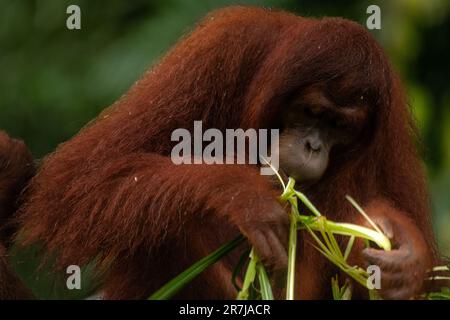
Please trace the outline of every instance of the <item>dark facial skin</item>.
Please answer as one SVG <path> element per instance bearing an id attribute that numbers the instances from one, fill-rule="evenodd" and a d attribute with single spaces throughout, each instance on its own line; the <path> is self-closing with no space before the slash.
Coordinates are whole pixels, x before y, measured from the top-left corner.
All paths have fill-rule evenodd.
<path id="1" fill-rule="evenodd" d="M 283 175 L 295 178 L 300 188 L 314 188 L 314 184 L 320 181 L 330 163 L 330 154 L 351 148 L 356 142 L 368 118 L 367 106 L 361 105 L 340 106 L 331 101 L 320 86 L 315 86 L 303 91 L 286 109 L 282 115 L 279 151 L 280 171 Z M 420 231 L 415 224 L 406 217 L 407 214 L 399 211 L 383 199 L 375 199 L 364 208 L 382 230 L 390 239 L 394 249 L 388 252 L 381 250 L 364 248 L 362 243 L 354 248 L 352 255 L 352 263 L 364 267 L 371 265 L 378 265 L 381 270 L 381 283 L 382 287 L 379 293 L 384 299 L 407 299 L 419 293 L 426 269 L 430 267 L 431 258 L 428 248 Z M 269 248 L 286 248 L 287 228 L 278 228 L 282 233 L 273 233 L 271 237 L 266 237 L 264 241 L 254 245 L 263 261 L 267 261 L 270 268 L 276 274 L 281 275 L 280 271 L 286 266 L 286 252 L 282 250 L 272 250 L 272 256 L 267 254 Z M 272 214 L 279 215 L 287 215 L 281 207 L 272 208 Z M 352 222 L 371 228 L 364 219 Z"/>
<path id="2" fill-rule="evenodd" d="M 336 147 L 348 147 L 358 135 L 364 123 L 367 112 L 365 106 L 338 106 L 328 98 L 320 87 L 313 87 L 304 91 L 300 96 L 293 100 L 292 104 L 282 113 L 282 123 L 279 152 L 280 168 L 285 175 L 293 177 L 299 185 L 311 185 L 318 181 L 324 174 L 329 164 L 330 152 Z"/>

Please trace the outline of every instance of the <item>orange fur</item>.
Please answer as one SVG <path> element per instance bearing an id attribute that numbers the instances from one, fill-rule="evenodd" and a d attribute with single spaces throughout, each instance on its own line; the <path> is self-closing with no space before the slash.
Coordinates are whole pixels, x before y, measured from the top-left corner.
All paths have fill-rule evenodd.
<path id="1" fill-rule="evenodd" d="M 257 8 L 233 7 L 211 13 L 118 101 L 74 137 L 48 156 L 32 181 L 26 195 L 26 203 L 19 212 L 20 238 L 24 244 L 41 242 L 48 252 L 56 252 L 58 267 L 74 264 L 83 265 L 95 259 L 109 270 L 103 280 L 107 298 L 145 298 L 178 273 L 237 234 L 233 221 L 264 206 L 266 197 L 274 198 L 279 194 L 256 169 L 248 166 L 212 165 L 192 165 L 174 166 L 169 157 L 173 144 L 169 139 L 173 130 L 179 128 L 192 130 L 193 120 L 203 120 L 203 128 L 276 128 L 274 121 L 292 93 L 319 82 L 329 83 L 331 92 L 345 99 L 349 96 L 361 96 L 370 108 L 371 127 L 354 150 L 331 160 L 331 166 L 318 186 L 307 194 L 330 219 L 354 221 L 357 214 L 343 198 L 348 193 L 364 206 L 377 197 L 385 197 L 398 209 L 407 213 L 422 231 L 433 251 L 434 239 L 429 219 L 428 200 L 423 170 L 414 145 L 415 129 L 399 82 L 381 48 L 364 28 L 353 22 L 337 18 L 309 19 L 282 12 Z M 298 298 L 329 298 L 329 281 L 335 270 L 304 240 L 299 258 L 299 276 L 311 275 L 307 281 L 300 281 Z M 236 261 L 234 254 L 200 276 L 178 296 L 186 298 L 234 298 L 229 275 Z M 333 88 L 332 82 L 344 76 L 350 77 L 344 88 Z"/>
<path id="2" fill-rule="evenodd" d="M 15 212 L 20 205 L 18 200 L 18 196 L 34 173 L 34 164 L 31 154 L 23 142 L 11 138 L 0 130 L 0 300 L 9 299 L 27 299 L 32 297 L 31 294 L 14 274 L 9 264 L 7 252 L 7 248 L 10 244 L 10 237 L 14 232 L 14 228 L 11 222 Z"/>

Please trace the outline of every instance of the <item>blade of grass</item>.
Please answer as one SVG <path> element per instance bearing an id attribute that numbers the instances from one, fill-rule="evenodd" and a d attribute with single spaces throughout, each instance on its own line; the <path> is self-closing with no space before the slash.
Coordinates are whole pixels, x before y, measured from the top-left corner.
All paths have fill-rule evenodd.
<path id="1" fill-rule="evenodd" d="M 427 280 L 450 280 L 450 276 L 432 276 L 426 279 Z"/>
<path id="2" fill-rule="evenodd" d="M 346 282 L 342 288 L 341 289 L 341 300 L 351 300 L 352 296 L 352 286 L 350 282 Z"/>
<path id="3" fill-rule="evenodd" d="M 366 239 L 375 242 L 379 246 L 385 250 L 389 251 L 391 248 L 391 244 L 388 238 L 382 233 L 378 233 L 377 231 L 370 229 L 357 225 L 346 223 L 339 223 L 328 220 L 326 220 L 326 224 L 329 229 L 332 233 L 337 234 L 349 236 L 354 236 Z M 299 220 L 305 225 L 306 223 L 312 230 L 319 231 L 321 230 L 321 223 L 315 219 L 311 220 L 310 216 L 299 216 Z"/>
<path id="4" fill-rule="evenodd" d="M 334 251 L 338 254 L 340 258 L 341 258 L 345 261 L 344 257 L 337 241 L 334 236 L 334 235 L 331 230 L 327 230 L 327 233 L 330 241 L 333 246 Z"/>
<path id="5" fill-rule="evenodd" d="M 273 170 L 282 186 L 285 191 L 286 187 L 286 186 L 282 178 L 279 173 L 268 160 L 264 157 L 260 155 L 259 157 Z"/>
<path id="6" fill-rule="evenodd" d="M 236 280 L 238 276 L 242 270 L 248 256 L 250 252 L 250 249 L 249 249 L 245 251 L 244 251 L 242 255 L 240 257 L 238 263 L 234 269 L 232 275 L 232 283 L 235 288 L 238 292 L 242 290 L 242 288 L 238 285 Z"/>
<path id="7" fill-rule="evenodd" d="M 435 266 L 437 267 L 433 267 L 432 270 L 433 271 L 450 271 L 450 270 L 449 266 Z"/>
<path id="8" fill-rule="evenodd" d="M 148 298 L 148 300 L 164 300 L 169 299 L 172 297 L 181 289 L 201 273 L 207 268 L 212 265 L 219 260 L 228 253 L 234 249 L 245 240 L 243 236 L 240 236 L 222 246 L 212 253 L 204 258 L 203 258 L 181 273 L 166 284 Z"/>
<path id="9" fill-rule="evenodd" d="M 336 300 L 351 300 L 352 292 L 352 288 L 351 283 L 346 280 L 343 286 L 341 288 L 339 285 L 338 275 L 336 275 L 336 278 L 332 277 L 331 283 L 333 299 Z"/>
<path id="10" fill-rule="evenodd" d="M 263 300 L 274 300 L 272 289 L 271 287 L 269 278 L 266 271 L 264 267 L 261 263 L 258 263 L 257 268 L 258 279 L 260 284 L 261 294 L 262 301 Z"/>
<path id="11" fill-rule="evenodd" d="M 294 190 L 294 192 L 296 195 L 302 202 L 314 215 L 318 217 L 322 215 L 321 214 L 318 209 L 314 206 L 304 194 L 298 191 Z"/>
<path id="12" fill-rule="evenodd" d="M 297 219 L 295 210 L 292 210 L 290 217 L 291 222 L 290 223 L 289 243 L 288 252 L 288 264 L 287 279 L 286 296 L 286 300 L 294 300 L 295 286 L 295 269 L 296 263 L 297 241 L 297 234 L 298 230 L 297 225 Z"/>
<path id="13" fill-rule="evenodd" d="M 320 230 L 319 231 L 321 234 L 326 246 L 329 248 L 330 252 L 332 252 L 338 257 L 343 259 L 343 256 L 339 246 L 332 233 L 327 223 L 327 219 L 325 217 L 321 216 L 322 217 L 317 218 L 318 226 Z"/>
<path id="14" fill-rule="evenodd" d="M 355 240 L 355 236 L 351 236 L 346 247 L 346 249 L 344 255 L 344 259 L 346 262 L 351 251 Z"/>
<path id="15" fill-rule="evenodd" d="M 347 195 L 346 194 L 346 198 L 361 215 L 368 221 L 377 232 L 382 233 L 382 232 L 374 222 L 365 212 L 362 208 L 351 196 Z"/>
<path id="16" fill-rule="evenodd" d="M 376 290 L 372 289 L 369 289 L 368 291 L 369 295 L 369 299 L 372 300 L 380 300 L 380 298 Z"/>
<path id="17" fill-rule="evenodd" d="M 249 264 L 247 268 L 243 283 L 242 290 L 238 293 L 237 298 L 237 300 L 248 300 L 250 287 L 253 285 L 256 275 L 257 272 L 256 267 L 259 260 L 254 250 L 255 249 L 252 249 L 249 255 L 250 259 Z"/>

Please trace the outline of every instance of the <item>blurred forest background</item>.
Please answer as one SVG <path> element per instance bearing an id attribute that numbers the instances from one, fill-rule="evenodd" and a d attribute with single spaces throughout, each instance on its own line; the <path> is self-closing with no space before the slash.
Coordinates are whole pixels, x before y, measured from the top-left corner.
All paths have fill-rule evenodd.
<path id="1" fill-rule="evenodd" d="M 133 1 L 45 0 L 0 0 L 0 69 L 3 75 L 0 79 L 0 128 L 26 141 L 36 157 L 40 158 L 55 149 L 57 145 L 77 133 L 80 128 L 123 94 L 140 76 L 153 63 L 203 16 L 212 9 L 234 4 L 247 4 L 286 9 L 305 16 L 339 16 L 354 20 L 364 25 L 367 19 L 366 8 L 372 3 L 381 7 L 382 29 L 371 31 L 388 53 L 406 85 L 410 101 L 423 137 L 422 153 L 427 165 L 432 196 L 434 226 L 443 252 L 450 256 L 450 128 L 450 0 L 397 0 L 393 1 L 327 0 L 250 0 L 246 1 L 212 0 L 137 0 Z M 82 278 L 83 291 L 68 292 L 61 289 L 66 280 L 55 281 L 53 275 L 44 268 L 36 272 L 37 261 L 33 260 L 33 249 L 26 252 L 13 252 L 16 268 L 27 283 L 40 298 L 81 298 L 89 289 L 89 283 Z M 81 7 L 82 30 L 71 31 L 66 28 L 66 7 L 74 3 Z"/>

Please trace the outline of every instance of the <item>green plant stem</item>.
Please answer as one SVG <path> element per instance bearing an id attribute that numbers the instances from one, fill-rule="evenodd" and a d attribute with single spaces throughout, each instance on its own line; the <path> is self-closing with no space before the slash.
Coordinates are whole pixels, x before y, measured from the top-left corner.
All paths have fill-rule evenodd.
<path id="1" fill-rule="evenodd" d="M 351 236 L 348 242 L 344 255 L 344 260 L 347 261 L 348 257 L 350 254 L 351 250 L 352 250 L 355 239 L 355 236 Z"/>
<path id="2" fill-rule="evenodd" d="M 265 270 L 264 266 L 260 263 L 258 263 L 257 266 L 258 279 L 260 284 L 261 292 L 261 296 L 262 300 L 274 300 L 273 293 L 271 287 L 269 278 Z"/>
<path id="3" fill-rule="evenodd" d="M 288 255 L 288 264 L 287 279 L 286 296 L 286 300 L 294 300 L 295 286 L 295 269 L 296 263 L 297 241 L 297 234 L 298 230 L 297 225 L 297 217 L 298 215 L 294 208 L 293 209 L 290 215 L 290 221 L 291 219 L 290 228 L 289 240 Z"/>
<path id="4" fill-rule="evenodd" d="M 354 236 L 366 239 L 374 242 L 380 247 L 387 251 L 391 250 L 391 244 L 389 240 L 385 235 L 381 234 L 374 230 L 370 229 L 357 225 L 346 223 L 338 223 L 328 220 L 323 221 L 319 221 L 319 219 L 313 219 L 309 216 L 304 216 L 300 215 L 298 218 L 301 223 L 308 226 L 311 230 L 318 231 L 324 230 L 322 224 L 326 224 L 326 228 L 334 234 L 349 236 Z"/>
<path id="5" fill-rule="evenodd" d="M 249 255 L 250 260 L 244 278 L 242 289 L 238 294 L 237 296 L 237 300 L 247 300 L 249 296 L 249 291 L 250 287 L 254 282 L 256 275 L 257 272 L 256 267 L 259 260 L 258 257 L 255 252 L 253 248 Z"/>
<path id="6" fill-rule="evenodd" d="M 319 211 L 310 201 L 304 194 L 298 191 L 294 190 L 293 190 L 295 194 L 302 202 L 314 215 L 318 217 L 322 215 L 321 214 Z"/>
<path id="7" fill-rule="evenodd" d="M 435 266 L 437 267 L 433 267 L 432 270 L 433 271 L 450 271 L 450 268 L 447 266 Z"/>
<path id="8" fill-rule="evenodd" d="M 294 189 L 295 180 L 290 178 L 280 198 L 281 202 L 288 202 L 291 206 L 291 221 L 289 235 L 287 288 L 286 299 L 293 300 L 295 290 L 295 271 L 297 244 L 297 230 L 306 228 L 317 244 L 316 248 L 333 263 L 363 286 L 366 286 L 367 275 L 364 269 L 350 266 L 346 261 L 352 248 L 355 237 L 362 238 L 365 242 L 372 241 L 385 250 L 391 250 L 391 242 L 374 224 L 375 230 L 352 224 L 334 222 L 326 219 L 304 194 Z M 209 266 L 216 262 L 242 242 L 244 238 L 242 236 L 221 247 L 210 255 L 197 262 L 153 294 L 149 299 L 168 299 Z M 242 288 L 239 292 L 237 298 L 242 300 L 250 298 L 250 289 L 257 289 L 254 285 L 256 277 L 258 277 L 262 299 L 274 299 L 269 280 L 263 266 L 259 260 L 256 252 L 252 249 L 249 254 L 250 260 L 245 274 Z M 334 234 L 349 236 L 350 240 L 343 255 Z M 298 208 L 298 199 L 315 215 L 311 216 L 300 215 Z M 371 221 L 353 199 L 346 197 L 367 219 Z M 322 235 L 323 241 L 314 233 L 318 232 Z"/>
<path id="9" fill-rule="evenodd" d="M 245 240 L 243 236 L 240 236 L 222 246 L 209 255 L 203 258 L 184 271 L 167 283 L 157 291 L 148 298 L 148 300 L 166 300 L 171 298 L 181 289 L 201 273 L 207 268 L 219 260 L 228 253 L 234 249 Z"/>

